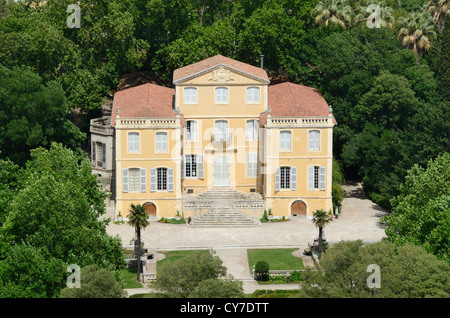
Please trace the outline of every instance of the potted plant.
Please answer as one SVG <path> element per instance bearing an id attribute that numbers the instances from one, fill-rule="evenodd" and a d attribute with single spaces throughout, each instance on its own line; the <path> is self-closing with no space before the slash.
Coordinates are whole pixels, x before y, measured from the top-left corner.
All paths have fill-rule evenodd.
<path id="1" fill-rule="evenodd" d="M 121 212 L 120 210 L 117 217 L 117 221 L 120 222 L 124 221 L 123 220 L 123 218 L 121 214 Z"/>
<path id="2" fill-rule="evenodd" d="M 177 211 L 177 215 L 176 213 L 175 219 L 176 221 L 180 221 L 181 220 L 181 216 L 178 210 Z"/>
<path id="3" fill-rule="evenodd" d="M 272 209 L 271 208 L 268 210 L 267 219 L 270 221 L 274 220 L 273 219 Z"/>

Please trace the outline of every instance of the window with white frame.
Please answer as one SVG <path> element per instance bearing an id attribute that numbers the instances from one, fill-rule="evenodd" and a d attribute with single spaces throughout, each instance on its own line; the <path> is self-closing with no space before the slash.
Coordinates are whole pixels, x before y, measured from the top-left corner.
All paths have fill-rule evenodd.
<path id="1" fill-rule="evenodd" d="M 248 120 L 246 126 L 246 136 L 248 141 L 256 141 L 258 140 L 258 136 L 259 124 L 257 120 Z"/>
<path id="2" fill-rule="evenodd" d="M 260 88 L 258 87 L 248 87 L 247 90 L 246 99 L 247 97 L 247 103 L 259 103 L 260 101 Z"/>
<path id="3" fill-rule="evenodd" d="M 228 122 L 223 120 L 219 120 L 215 122 L 215 131 L 214 140 L 217 141 L 226 141 L 227 137 L 228 126 Z"/>
<path id="4" fill-rule="evenodd" d="M 123 168 L 122 171 L 122 188 L 123 192 L 146 192 L 146 168 Z"/>
<path id="5" fill-rule="evenodd" d="M 227 104 L 228 102 L 228 88 L 224 87 L 219 87 L 215 88 L 215 103 L 218 104 Z"/>
<path id="6" fill-rule="evenodd" d="M 291 131 L 281 131 L 280 134 L 280 151 L 290 151 L 291 149 Z"/>
<path id="7" fill-rule="evenodd" d="M 277 167 L 275 170 L 275 191 L 284 190 L 296 190 L 297 188 L 297 167 L 293 166 L 291 167 Z"/>
<path id="8" fill-rule="evenodd" d="M 140 147 L 139 143 L 140 143 L 139 133 L 135 132 L 132 132 L 128 133 L 128 152 L 138 152 L 140 151 Z"/>
<path id="9" fill-rule="evenodd" d="M 167 168 L 157 168 L 157 190 L 167 190 Z"/>
<path id="10" fill-rule="evenodd" d="M 247 154 L 246 167 L 246 175 L 248 178 L 257 177 L 258 171 L 258 154 L 256 153 L 249 153 Z"/>
<path id="11" fill-rule="evenodd" d="M 197 102 L 197 88 L 193 87 L 188 87 L 184 88 L 184 103 L 187 104 L 196 104 Z"/>
<path id="12" fill-rule="evenodd" d="M 324 166 L 309 166 L 308 169 L 308 190 L 325 190 L 326 167 Z"/>
<path id="13" fill-rule="evenodd" d="M 186 121 L 186 140 L 190 141 L 194 141 L 197 140 L 197 136 L 198 126 L 196 121 L 190 120 L 188 121 Z"/>
<path id="14" fill-rule="evenodd" d="M 320 149 L 320 131 L 318 130 L 311 130 L 310 132 L 309 130 L 308 145 L 308 149 L 311 151 L 319 151 Z"/>
<path id="15" fill-rule="evenodd" d="M 197 164 L 196 155 L 185 155 L 185 177 L 197 177 Z"/>
<path id="16" fill-rule="evenodd" d="M 157 132 L 156 135 L 156 152 L 166 152 L 168 151 L 167 138 L 167 133 L 165 132 Z"/>

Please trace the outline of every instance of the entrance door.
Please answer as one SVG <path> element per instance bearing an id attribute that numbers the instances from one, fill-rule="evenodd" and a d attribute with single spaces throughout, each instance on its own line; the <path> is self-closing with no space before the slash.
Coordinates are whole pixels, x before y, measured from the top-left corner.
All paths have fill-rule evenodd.
<path id="1" fill-rule="evenodd" d="M 306 217 L 306 204 L 302 201 L 296 201 L 292 204 L 291 209 L 291 215 L 294 216 L 299 216 Z"/>
<path id="2" fill-rule="evenodd" d="M 152 203 L 146 203 L 144 204 L 145 210 L 146 212 L 149 217 L 149 220 L 156 220 L 156 206 Z"/>
<path id="3" fill-rule="evenodd" d="M 229 166 L 228 157 L 223 157 L 217 156 L 219 157 L 214 157 L 214 186 L 229 186 Z"/>

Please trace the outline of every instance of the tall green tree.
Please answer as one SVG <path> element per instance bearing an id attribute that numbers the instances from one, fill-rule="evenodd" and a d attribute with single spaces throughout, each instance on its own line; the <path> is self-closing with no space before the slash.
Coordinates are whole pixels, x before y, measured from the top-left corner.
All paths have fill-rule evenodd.
<path id="1" fill-rule="evenodd" d="M 319 259 L 322 255 L 323 251 L 323 231 L 325 226 L 330 223 L 333 219 L 333 215 L 330 211 L 326 212 L 325 210 L 321 209 L 314 211 L 313 214 L 312 222 L 319 228 L 318 245 Z"/>
<path id="2" fill-rule="evenodd" d="M 137 204 L 139 205 L 131 204 L 130 212 L 128 216 L 129 220 L 128 223 L 135 228 L 135 235 L 136 239 L 135 244 L 135 251 L 137 262 L 137 281 L 141 281 L 142 268 L 141 257 L 142 253 L 141 242 L 141 229 L 145 229 L 150 223 L 148 220 L 148 216 L 143 205 Z"/>
<path id="3" fill-rule="evenodd" d="M 81 155 L 80 145 L 85 138 L 85 134 L 81 133 L 78 128 L 67 119 L 68 109 L 65 96 L 60 84 L 54 81 L 44 82 L 40 76 L 29 70 L 17 67 L 10 69 L 0 65 L 0 156 L 23 166 L 30 157 L 30 150 L 40 146 L 49 147 L 51 142 L 60 142 L 66 145 Z"/>
<path id="4" fill-rule="evenodd" d="M 400 188 L 400 194 L 391 200 L 392 208 L 391 214 L 383 218 L 387 226 L 385 230 L 388 239 L 398 245 L 408 242 L 423 246 L 425 250 L 435 255 L 439 258 L 450 262 L 450 198 L 449 194 L 450 188 L 450 153 L 445 153 L 433 160 L 430 160 L 426 168 L 421 167 L 416 164 L 409 170 L 404 182 Z"/>
<path id="5" fill-rule="evenodd" d="M 366 244 L 360 240 L 356 241 L 342 241 L 331 246 L 319 261 L 319 270 L 312 268 L 306 268 L 303 273 L 304 277 L 300 291 L 300 297 L 325 298 L 423 298 L 427 297 L 436 298 L 448 298 L 450 294 L 450 268 L 449 264 L 426 252 L 423 248 L 410 243 L 399 246 L 384 240 L 378 243 Z M 374 286 L 369 283 L 380 283 Z"/>

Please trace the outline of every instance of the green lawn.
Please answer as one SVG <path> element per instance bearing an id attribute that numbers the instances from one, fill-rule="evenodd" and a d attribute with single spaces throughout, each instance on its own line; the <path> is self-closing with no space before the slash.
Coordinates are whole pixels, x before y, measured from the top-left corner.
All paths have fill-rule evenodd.
<path id="1" fill-rule="evenodd" d="M 177 260 L 184 257 L 188 254 L 194 252 L 195 250 L 178 250 L 176 251 L 157 252 L 160 253 L 165 254 L 165 258 L 162 260 L 157 262 L 157 270 L 162 268 L 163 267 L 167 264 L 172 263 Z M 209 250 L 196 250 L 202 252 L 209 253 Z"/>
<path id="2" fill-rule="evenodd" d="M 265 261 L 269 264 L 270 270 L 302 270 L 303 266 L 302 259 L 294 256 L 291 253 L 297 248 L 291 248 L 287 249 L 248 249 L 247 252 L 250 272 L 252 272 L 253 266 L 259 261 Z"/>
<path id="3" fill-rule="evenodd" d="M 124 288 L 143 288 L 143 285 L 137 281 L 137 274 L 136 269 L 124 269 L 119 271 L 119 274 L 124 284 Z"/>

